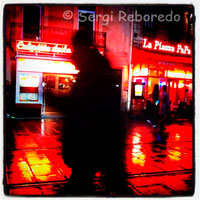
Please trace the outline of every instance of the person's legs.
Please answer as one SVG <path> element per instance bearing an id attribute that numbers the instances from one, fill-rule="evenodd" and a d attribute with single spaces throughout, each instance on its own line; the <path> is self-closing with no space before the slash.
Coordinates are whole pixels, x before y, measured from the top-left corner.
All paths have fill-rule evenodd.
<path id="1" fill-rule="evenodd" d="M 159 121 L 160 130 L 162 131 L 166 129 L 164 123 L 165 125 L 166 115 L 162 114 L 161 116 L 160 114 L 160 123 Z"/>
<path id="2" fill-rule="evenodd" d="M 70 182 L 71 188 L 72 191 L 71 191 L 73 195 L 81 196 L 82 195 L 90 195 L 94 193 L 94 186 L 93 181 L 94 175 L 94 171 L 87 166 L 82 166 L 85 164 L 83 163 L 79 163 L 78 166 L 73 166 L 72 170 L 72 174 Z"/>

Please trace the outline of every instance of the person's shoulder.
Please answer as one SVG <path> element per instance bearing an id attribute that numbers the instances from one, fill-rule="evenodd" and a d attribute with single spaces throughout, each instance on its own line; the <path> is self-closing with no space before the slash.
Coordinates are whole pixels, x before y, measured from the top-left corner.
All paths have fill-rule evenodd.
<path id="1" fill-rule="evenodd" d="M 97 48 L 94 48 L 90 49 L 90 59 L 92 63 L 92 59 L 96 64 L 103 66 L 101 67 L 106 66 L 108 68 L 110 68 L 110 64 L 107 58 L 100 53 Z"/>

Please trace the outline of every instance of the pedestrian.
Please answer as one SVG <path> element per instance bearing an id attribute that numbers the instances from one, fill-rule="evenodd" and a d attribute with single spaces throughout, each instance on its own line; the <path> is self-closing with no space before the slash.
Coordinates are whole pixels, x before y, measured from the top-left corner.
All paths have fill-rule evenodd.
<path id="1" fill-rule="evenodd" d="M 86 30 L 80 30 L 74 35 L 73 42 L 74 51 L 72 55 L 72 59 L 78 70 L 80 70 L 76 82 L 73 86 L 66 104 L 67 104 L 65 111 L 68 116 L 64 127 L 63 138 L 63 158 L 65 163 L 72 168 L 72 175 L 70 179 L 69 188 L 66 188 L 66 193 L 69 189 L 73 195 L 81 196 L 82 195 L 91 195 L 95 191 L 93 180 L 96 171 L 100 171 L 105 174 L 104 181 L 107 191 L 121 194 L 124 193 L 126 194 L 131 191 L 127 189 L 128 185 L 125 180 L 125 173 L 123 161 L 123 149 L 125 130 L 120 110 L 120 88 L 116 86 L 115 75 L 110 67 L 108 60 L 98 52 L 97 48 L 91 48 L 91 40 Z"/>
<path id="2" fill-rule="evenodd" d="M 152 109 L 152 116 L 153 114 L 152 121 L 153 127 L 156 128 L 157 124 L 157 122 L 159 114 L 159 86 L 160 85 L 156 84 L 155 83 L 154 88 L 152 95 L 152 100 L 153 104 Z"/>
<path id="3" fill-rule="evenodd" d="M 163 85 L 162 90 L 159 97 L 160 101 L 159 106 L 160 122 L 159 121 L 160 126 L 160 130 L 162 131 L 165 130 L 165 126 L 164 126 L 166 119 L 167 116 L 170 110 L 170 107 L 169 96 L 167 92 L 167 86 L 165 85 Z"/>

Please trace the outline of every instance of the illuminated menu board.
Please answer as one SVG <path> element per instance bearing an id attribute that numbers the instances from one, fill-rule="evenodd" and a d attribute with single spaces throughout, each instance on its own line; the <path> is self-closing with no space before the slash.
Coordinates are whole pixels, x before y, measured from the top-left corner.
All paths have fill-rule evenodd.
<path id="1" fill-rule="evenodd" d="M 19 97 L 19 101 L 38 101 L 39 99 L 38 89 L 39 87 L 39 75 L 34 75 L 22 73 L 21 75 L 20 73 L 19 80 L 20 92 Z"/>
<path id="2" fill-rule="evenodd" d="M 17 76 L 16 95 L 16 103 L 42 103 L 42 99 L 41 78 L 41 73 L 35 73 L 23 72 L 19 72 L 18 74 L 17 72 Z"/>
<path id="3" fill-rule="evenodd" d="M 140 97 L 144 96 L 143 95 L 143 85 L 135 85 L 135 96 Z"/>

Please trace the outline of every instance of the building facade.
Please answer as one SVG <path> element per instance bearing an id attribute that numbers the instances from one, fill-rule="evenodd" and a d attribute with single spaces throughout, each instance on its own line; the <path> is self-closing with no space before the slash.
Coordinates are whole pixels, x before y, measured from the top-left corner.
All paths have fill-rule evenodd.
<path id="1" fill-rule="evenodd" d="M 133 44 L 132 59 L 131 78 L 130 83 L 132 84 L 132 88 L 130 105 L 130 109 L 137 109 L 137 105 L 138 103 L 144 106 L 144 100 L 152 101 L 152 96 L 154 85 L 158 84 L 160 89 L 163 85 L 167 85 L 172 110 L 176 110 L 179 104 L 182 102 L 187 105 L 192 104 L 193 98 L 193 42 L 194 12 L 192 6 L 138 6 L 134 8 L 135 10 L 135 16 L 139 14 L 144 17 L 142 22 L 138 23 L 134 23 Z M 160 20 L 145 21 L 145 15 L 151 17 L 154 15 L 158 17 L 161 14 L 166 17 L 165 20 L 159 21 Z"/>
<path id="2" fill-rule="evenodd" d="M 93 44 L 101 53 L 109 59 L 112 68 L 118 73 L 119 79 L 119 86 L 121 89 L 121 110 L 128 111 L 135 108 L 135 84 L 139 89 L 136 100 L 140 95 L 143 100 L 150 100 L 154 84 L 164 85 L 168 85 L 168 90 L 172 104 L 176 106 L 182 101 L 188 102 L 192 100 L 193 94 L 193 16 L 193 8 L 189 6 L 169 7 L 145 6 L 117 5 L 110 6 L 96 5 L 35 5 L 6 5 L 4 11 L 5 21 L 4 25 L 5 35 L 5 79 L 9 83 L 10 89 L 10 98 L 13 102 L 14 107 L 22 109 L 33 108 L 38 109 L 38 113 L 44 113 L 53 111 L 53 107 L 45 92 L 46 89 L 50 89 L 59 95 L 63 95 L 70 91 L 70 87 L 76 82 L 78 71 L 71 61 L 70 56 L 73 50 L 71 40 L 75 32 L 83 26 L 88 29 L 93 39 Z M 158 14 L 162 11 L 165 15 L 174 14 L 178 14 L 182 19 L 178 22 L 169 21 L 165 22 L 141 20 L 128 20 L 127 16 L 140 14 L 143 16 L 154 13 Z M 175 51 L 169 51 L 171 47 Z M 156 42 L 157 47 L 153 46 Z"/>

